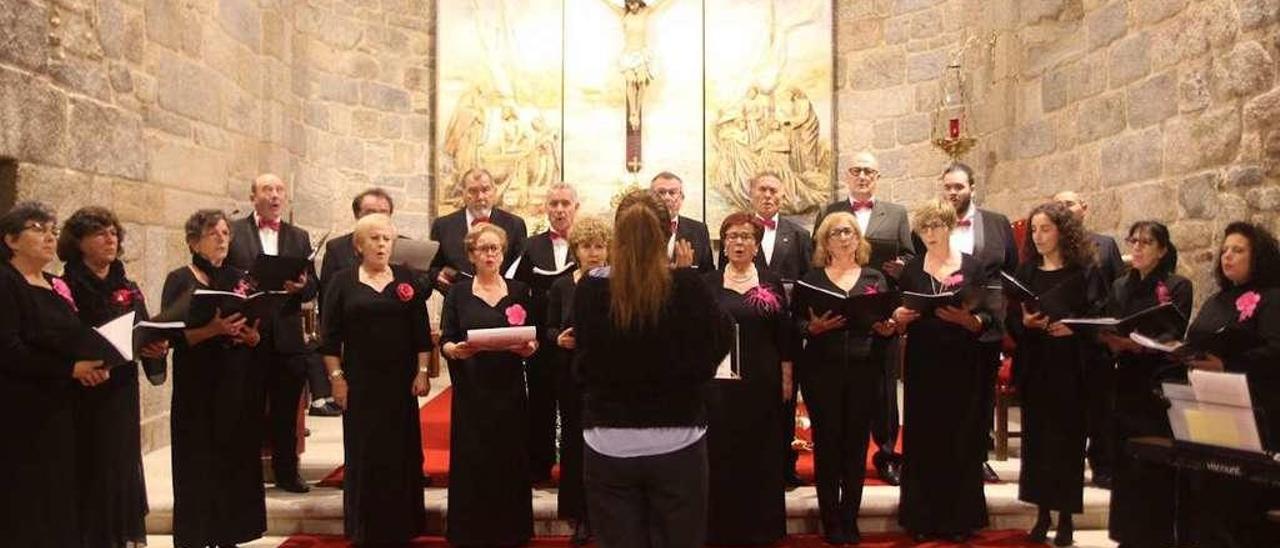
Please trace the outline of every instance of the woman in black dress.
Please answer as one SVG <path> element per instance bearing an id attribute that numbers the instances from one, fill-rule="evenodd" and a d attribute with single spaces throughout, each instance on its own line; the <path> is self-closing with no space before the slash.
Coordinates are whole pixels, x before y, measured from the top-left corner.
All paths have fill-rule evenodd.
<path id="1" fill-rule="evenodd" d="M 529 286 L 514 280 L 504 280 L 499 273 L 508 240 L 504 230 L 488 222 L 474 225 L 463 241 L 477 273 L 454 284 L 447 292 L 442 312 L 442 352 L 447 359 L 453 390 L 448 493 L 447 540 L 456 545 L 522 545 L 532 537 L 532 497 L 527 449 L 528 412 L 522 361 L 536 351 L 537 340 L 506 349 L 481 349 L 468 341 L 468 330 L 534 325 L 537 319 L 529 317 Z"/>
<path id="2" fill-rule="evenodd" d="M 863 327 L 856 332 L 846 318 L 831 311 L 816 314 L 808 292 L 796 290 L 792 311 L 798 331 L 808 340 L 800 357 L 800 385 L 813 427 L 816 487 L 825 541 L 831 544 L 859 543 L 860 537 L 857 521 L 865 478 L 865 460 L 878 387 L 882 381 L 886 337 L 894 333 L 893 320 L 878 323 L 870 331 Z M 862 237 L 856 218 L 846 211 L 827 215 L 815 232 L 814 267 L 800 279 L 802 284 L 843 295 L 857 295 L 884 292 L 890 289 L 888 280 L 880 271 L 862 266 L 869 260 L 870 244 Z M 781 347 L 773 350 L 786 354 L 788 349 Z"/>
<path id="3" fill-rule="evenodd" d="M 996 326 L 994 316 L 980 297 L 967 298 L 963 307 L 944 306 L 927 315 L 903 306 L 894 311 L 894 320 L 905 333 L 903 463 L 898 523 L 919 541 L 937 537 L 960 544 L 988 523 L 981 464 L 985 451 L 985 439 L 973 434 L 984 426 L 980 395 L 984 379 L 980 336 Z M 957 223 L 957 215 L 949 202 L 937 199 L 928 201 L 913 212 L 913 228 L 927 250 L 906 265 L 898 280 L 901 291 L 928 294 L 959 292 L 980 293 L 986 282 L 980 262 L 952 247 L 949 234 Z"/>
<path id="4" fill-rule="evenodd" d="M 1093 333 L 1076 333 L 1057 319 L 1100 316 L 1107 304 L 1107 283 L 1096 267 L 1095 250 L 1080 221 L 1063 205 L 1055 202 L 1036 206 L 1028 217 L 1029 236 L 1025 244 L 1024 260 L 1015 275 L 1020 282 L 1040 297 L 1040 310 L 1033 312 L 1024 306 L 1021 314 L 1010 315 L 1009 328 L 1018 342 L 1014 360 L 1015 382 L 1023 403 L 1022 465 L 1019 481 L 1019 500 L 1038 505 L 1038 519 L 1029 533 L 1032 542 L 1044 542 L 1051 522 L 1050 511 L 1058 511 L 1059 519 L 1054 544 L 1061 547 L 1073 544 L 1072 514 L 1083 512 L 1084 464 L 1086 428 L 1085 369 L 1103 362 L 1096 357 L 1100 349 Z"/>
<path id="5" fill-rule="evenodd" d="M 261 339 L 255 323 L 251 324 L 240 314 L 223 315 L 219 313 L 202 326 L 190 325 L 174 342 L 171 420 L 174 500 L 174 544 L 181 547 L 230 546 L 261 537 L 267 528 L 260 454 L 262 411 L 265 404 L 262 374 L 254 365 L 251 352 Z M 220 210 L 199 210 L 188 219 L 184 228 L 187 243 L 192 252 L 192 263 L 168 273 L 162 292 L 162 310 L 188 299 L 197 288 L 244 293 L 251 290 L 242 272 L 224 264 L 231 239 L 228 221 Z"/>
<path id="6" fill-rule="evenodd" d="M 111 379 L 99 386 L 79 388 L 77 396 L 76 419 L 80 525 L 83 546 L 107 548 L 146 543 L 145 515 L 148 511 L 141 454 L 138 370 L 136 361 L 121 364 L 109 363 Z M 135 322 L 149 319 L 142 293 L 134 282 L 126 278 L 123 263 L 119 258 L 124 238 L 123 228 L 114 214 L 105 208 L 90 206 L 76 211 L 64 224 L 58 246 L 58 255 L 65 263 L 65 278 L 72 291 L 81 321 L 87 326 L 98 326 L 131 311 L 135 313 Z M 160 341 L 141 349 L 142 361 L 153 384 L 163 384 L 168 341 Z"/>
<path id="7" fill-rule="evenodd" d="M 345 473 L 343 491 L 345 536 L 358 545 L 403 543 L 423 533 L 426 516 L 421 481 L 423 460 L 417 397 L 425 396 L 430 390 L 427 361 L 431 344 L 429 318 L 425 303 L 430 291 L 416 282 L 412 271 L 389 263 L 397 233 L 388 215 L 372 213 L 357 221 L 352 237 L 360 262 L 356 267 L 339 271 L 326 286 L 321 347 L 336 403 L 343 408 L 344 454 Z"/>
<path id="8" fill-rule="evenodd" d="M 793 333 L 781 278 L 767 270 L 758 270 L 753 262 L 764 232 L 763 224 L 747 213 L 734 213 L 725 218 L 719 231 L 728 262 L 723 271 L 704 275 L 722 309 L 734 319 L 738 329 L 740 379 L 713 379 L 708 397 L 708 460 L 715 464 L 710 467 L 707 542 L 713 544 L 774 544 L 786 535 L 785 516 L 784 453 L 776 449 L 781 446 L 782 399 L 791 397 Z"/>
<path id="9" fill-rule="evenodd" d="M 1169 360 L 1155 352 L 1144 349 L 1127 337 L 1105 332 L 1099 335 L 1115 357 L 1117 365 L 1115 392 L 1114 447 L 1122 449 L 1116 453 L 1108 525 L 1111 538 L 1127 548 L 1163 548 L 1175 545 L 1175 476 L 1172 470 L 1162 466 L 1144 465 L 1123 450 L 1127 440 L 1143 436 L 1172 437 L 1164 401 L 1160 398 L 1160 383 L 1182 374 L 1171 370 Z M 1130 228 L 1127 240 L 1133 268 L 1113 284 L 1108 313 L 1112 317 L 1125 317 L 1161 304 L 1172 303 L 1187 318 L 1190 313 L 1193 295 L 1191 281 L 1174 273 L 1177 265 L 1177 249 L 1171 241 L 1167 227 L 1157 221 L 1139 221 Z M 1168 332 L 1142 332 L 1147 336 L 1161 340 L 1180 339 L 1187 327 L 1185 318 L 1175 329 L 1172 325 Z"/>
<path id="10" fill-rule="evenodd" d="M 0 498 L 0 539 L 8 546 L 63 548 L 81 546 L 77 499 L 74 405 L 76 384 L 96 387 L 110 378 L 101 360 L 82 359 L 66 342 L 80 336 L 84 327 L 75 314 L 75 305 L 68 285 L 43 270 L 54 259 L 58 230 L 54 214 L 45 204 L 22 201 L 0 218 L 0 232 L 5 240 L 0 247 L 0 357 L 0 439 L 6 440 L 4 450 L 0 452 L 0 481 L 5 493 Z"/>
<path id="11" fill-rule="evenodd" d="M 1253 338 L 1256 344 L 1224 348 L 1221 353 L 1206 353 L 1189 360 L 1190 367 L 1210 371 L 1246 373 L 1253 405 L 1263 413 L 1259 428 L 1266 450 L 1280 451 L 1280 397 L 1280 249 L 1274 236 L 1261 226 L 1235 221 L 1227 226 L 1214 273 L 1220 290 L 1205 301 L 1189 328 L 1186 339 L 1190 344 L 1210 347 L 1218 332 L 1237 332 L 1245 338 Z M 1191 507 L 1178 515 L 1192 517 L 1190 545 L 1198 548 L 1280 546 L 1280 536 L 1266 518 L 1267 510 L 1278 506 L 1276 492 L 1249 482 L 1211 473 L 1204 473 L 1192 479 L 1195 496 L 1179 497 Z"/>
<path id="12" fill-rule="evenodd" d="M 570 277 L 562 277 L 553 284 L 549 292 L 545 334 L 547 344 L 552 344 L 559 350 L 556 355 L 559 410 L 560 414 L 560 479 L 558 491 L 558 517 L 569 521 L 574 531 L 570 541 L 575 545 L 586 545 L 592 537 L 587 511 L 583 481 L 582 388 L 574 370 L 576 340 L 573 328 L 573 297 L 578 282 L 587 272 L 607 264 L 611 230 L 607 223 L 596 217 L 582 217 L 575 221 L 569 235 L 569 250 L 578 267 Z"/>

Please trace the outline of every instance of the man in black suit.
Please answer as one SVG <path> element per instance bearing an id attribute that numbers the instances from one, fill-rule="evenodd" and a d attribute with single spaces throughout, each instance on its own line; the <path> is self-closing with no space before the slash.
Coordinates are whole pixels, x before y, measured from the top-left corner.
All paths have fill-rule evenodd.
<path id="1" fill-rule="evenodd" d="M 523 252 L 527 231 L 524 219 L 493 206 L 497 199 L 496 190 L 492 175 L 484 168 L 473 168 L 462 174 L 464 208 L 437 219 L 431 225 L 430 239 L 439 242 L 440 248 L 432 263 L 429 278 L 433 280 L 437 289 L 444 293 L 460 275 L 472 275 L 474 271 L 465 247 L 464 238 L 473 225 L 483 222 L 489 222 L 503 229 L 507 236 L 507 249 L 500 271 L 505 272 Z"/>
<path id="2" fill-rule="evenodd" d="M 672 172 L 662 171 L 651 180 L 650 189 L 667 207 L 672 218 L 672 236 L 668 244 L 668 254 L 674 264 L 680 262 L 678 258 L 692 253 L 692 267 L 702 272 L 710 272 L 715 270 L 708 229 L 705 224 L 679 214 L 684 200 L 683 181 Z"/>
<path id="3" fill-rule="evenodd" d="M 264 372 L 269 430 L 268 437 L 272 450 L 272 466 L 277 487 L 292 492 L 308 492 L 309 488 L 298 473 L 296 415 L 303 386 L 308 349 L 303 338 L 301 304 L 315 298 L 318 290 L 314 266 L 309 266 L 297 280 L 285 282 L 284 290 L 293 295 L 275 316 L 261 323 L 262 341 L 254 350 L 256 360 Z M 309 257 L 312 252 L 309 233 L 280 219 L 288 201 L 288 193 L 284 182 L 275 174 L 264 174 L 253 180 L 250 198 L 255 209 L 248 217 L 231 222 L 232 239 L 227 260 L 230 265 L 248 271 L 260 254 L 290 257 Z"/>
<path id="4" fill-rule="evenodd" d="M 556 457 L 555 431 L 557 403 L 555 349 L 554 341 L 544 341 L 538 351 L 526 361 L 530 423 L 529 440 L 532 480 L 537 483 L 549 480 Z M 569 253 L 568 236 L 580 207 L 576 188 L 562 181 L 549 187 L 546 197 L 546 209 L 550 229 L 528 238 L 516 277 L 534 267 L 547 271 L 559 271 L 576 260 Z M 547 292 L 549 285 L 542 287 L 531 283 L 533 294 L 531 301 L 532 317 L 539 319 L 539 323 L 546 318 Z"/>
<path id="5" fill-rule="evenodd" d="M 856 155 L 843 177 L 848 191 L 848 198 L 829 205 L 819 216 L 815 224 L 815 231 L 826 215 L 840 211 L 854 214 L 864 238 L 872 245 L 872 263 L 867 266 L 883 271 L 892 280 L 899 276 L 903 267 L 916 254 L 907 210 L 904 206 L 877 199 L 875 195 L 880 174 L 877 158 L 868 151 Z M 896 339 L 887 349 L 883 366 L 882 384 L 878 393 L 877 411 L 871 430 L 873 440 L 877 447 L 873 462 L 881 479 L 891 485 L 899 485 L 901 457 L 895 450 L 900 428 L 897 397 L 901 346 Z"/>
<path id="6" fill-rule="evenodd" d="M 808 231 L 791 221 L 781 217 L 779 213 L 781 203 L 785 197 L 785 191 L 779 175 L 771 171 L 762 171 L 754 175 L 749 184 L 749 191 L 753 212 L 765 228 L 759 251 L 753 260 L 758 269 L 771 271 L 788 283 L 796 281 L 811 268 L 813 245 Z M 798 383 L 795 379 L 793 362 L 790 396 L 783 404 L 784 419 L 782 426 L 783 451 L 786 455 L 784 477 L 789 486 L 798 486 L 802 483 L 794 469 L 799 455 L 792 447 L 795 430 L 795 412 Z M 721 250 L 718 261 L 720 268 L 724 269 L 727 262 L 726 254 Z"/>
<path id="7" fill-rule="evenodd" d="M 1110 355 L 1099 348 L 1095 365 L 1086 372 L 1088 429 L 1088 447 L 1086 455 L 1092 474 L 1092 482 L 1099 487 L 1110 488 L 1116 448 L 1110 443 L 1112 439 L 1114 402 L 1115 364 Z M 1117 242 L 1110 236 L 1089 231 L 1089 236 L 1096 247 L 1099 270 L 1109 285 L 1124 273 L 1125 267 Z M 1064 205 L 1084 224 L 1088 213 L 1088 203 L 1074 191 L 1061 191 L 1054 196 L 1054 200 Z"/>
<path id="8" fill-rule="evenodd" d="M 1019 260 L 1017 246 L 1009 219 L 1001 214 L 977 207 L 971 202 L 977 182 L 973 170 L 965 164 L 956 161 L 945 169 L 942 178 L 942 194 L 955 207 L 959 221 L 951 235 L 952 248 L 971 255 L 982 265 L 989 286 L 999 287 L 999 272 L 1003 271 L 1011 274 L 1016 270 Z M 985 331 L 980 340 L 985 364 L 982 392 L 983 426 L 977 434 L 985 439 L 988 451 L 995 444 L 990 432 L 994 422 L 995 384 L 1000 365 L 1000 353 L 1004 334 L 1005 304 L 1002 293 L 998 290 L 988 292 L 988 302 L 998 323 L 995 329 Z M 998 481 L 998 477 L 986 461 L 987 451 L 983 450 L 983 475 L 989 481 Z"/>

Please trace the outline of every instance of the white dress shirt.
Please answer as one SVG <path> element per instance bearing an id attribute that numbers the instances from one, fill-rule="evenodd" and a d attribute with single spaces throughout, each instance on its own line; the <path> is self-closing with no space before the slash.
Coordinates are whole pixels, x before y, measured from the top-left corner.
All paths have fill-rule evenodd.
<path id="1" fill-rule="evenodd" d="M 553 248 L 556 271 L 562 269 L 569 263 L 569 245 L 567 237 L 563 237 L 555 238 L 551 238 Z"/>
<path id="2" fill-rule="evenodd" d="M 259 217 L 255 211 L 252 216 L 252 221 L 257 231 L 263 253 L 267 255 L 274 256 L 279 255 L 279 232 L 273 229 L 264 227 L 259 227 L 258 224 Z"/>
<path id="3" fill-rule="evenodd" d="M 774 224 L 774 228 L 764 227 L 764 233 L 760 245 L 760 250 L 767 265 L 771 264 L 771 260 L 776 239 L 776 227 L 779 220 L 779 214 L 775 213 L 772 218 Z"/>
<path id="4" fill-rule="evenodd" d="M 869 221 L 872 213 L 872 208 L 855 209 L 854 215 L 857 221 L 860 233 L 865 236 L 869 225 Z M 853 207 L 854 203 L 854 198 L 849 198 L 850 206 Z M 871 200 L 874 208 L 874 197 Z"/>
<path id="5" fill-rule="evenodd" d="M 965 215 L 958 220 L 962 221 L 967 220 L 970 222 L 969 226 L 963 226 L 957 225 L 950 234 L 950 242 L 952 248 L 966 254 L 972 255 L 974 252 L 975 242 L 974 227 L 976 207 L 971 204 Z"/>

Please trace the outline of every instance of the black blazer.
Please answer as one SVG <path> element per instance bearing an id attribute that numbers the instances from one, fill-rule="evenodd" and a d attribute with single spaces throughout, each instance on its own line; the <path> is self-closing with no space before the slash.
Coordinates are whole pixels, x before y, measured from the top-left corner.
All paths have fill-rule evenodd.
<path id="1" fill-rule="evenodd" d="M 866 232 L 863 237 L 870 242 L 881 242 L 896 243 L 900 254 L 905 256 L 903 262 L 908 262 L 915 256 L 917 248 L 906 208 L 901 205 L 875 198 Z M 814 225 L 815 232 L 826 215 L 839 211 L 855 213 L 848 199 L 831 203 L 817 218 Z M 882 265 L 869 263 L 869 267 L 880 270 Z"/>
<path id="2" fill-rule="evenodd" d="M 798 225 L 780 216 L 778 221 L 772 254 L 767 263 L 763 247 L 756 256 L 754 262 L 758 270 L 771 272 L 785 282 L 792 282 L 801 278 L 811 267 L 813 248 L 812 238 L 808 232 Z M 728 261 L 722 246 L 718 256 L 719 269 L 723 271 Z"/>
<path id="3" fill-rule="evenodd" d="M 693 268 L 702 273 L 715 271 L 715 267 L 708 229 L 704 223 L 679 215 L 675 237 L 677 241 L 686 240 L 691 243 L 694 253 L 694 261 Z"/>
<path id="4" fill-rule="evenodd" d="M 1126 267 L 1115 239 L 1110 236 L 1090 232 L 1089 237 L 1094 243 L 1097 251 L 1098 269 L 1108 283 L 1114 282 L 1126 272 Z"/>
<path id="5" fill-rule="evenodd" d="M 465 237 L 470 228 L 464 208 L 434 220 L 431 226 L 430 239 L 439 242 L 440 248 L 427 275 L 434 285 L 440 271 L 446 266 L 463 273 L 474 274 L 474 268 L 470 261 L 464 242 Z M 507 269 L 523 252 L 527 235 L 526 225 L 522 218 L 497 208 L 492 208 L 489 221 L 505 230 L 507 235 L 507 249 L 499 272 L 505 273 Z"/>
<path id="6" fill-rule="evenodd" d="M 550 236 L 550 232 L 546 231 L 533 236 L 527 239 L 525 243 L 524 255 L 526 259 L 532 262 L 532 265 L 545 270 L 554 270 L 556 267 L 554 245 Z M 575 257 L 569 256 L 566 261 L 569 263 L 575 262 Z"/>
<path id="7" fill-rule="evenodd" d="M 275 351 L 284 354 L 299 354 L 307 351 L 302 331 L 301 304 L 316 298 L 319 285 L 313 264 L 307 268 L 307 283 L 303 290 L 290 298 L 274 318 L 260 326 L 264 338 L 270 340 Z M 257 257 L 263 251 L 254 216 L 250 216 L 230 222 L 232 238 L 227 259 L 228 264 L 243 271 L 249 271 Z M 281 221 L 278 239 L 278 255 L 289 257 L 309 257 L 312 252 L 309 235 L 305 230 Z"/>
<path id="8" fill-rule="evenodd" d="M 359 262 L 355 252 L 353 237 L 353 233 L 348 233 L 336 238 L 331 239 L 326 243 L 324 256 L 322 260 L 320 274 L 321 292 L 326 284 L 332 279 L 334 274 L 342 270 L 355 267 Z"/>

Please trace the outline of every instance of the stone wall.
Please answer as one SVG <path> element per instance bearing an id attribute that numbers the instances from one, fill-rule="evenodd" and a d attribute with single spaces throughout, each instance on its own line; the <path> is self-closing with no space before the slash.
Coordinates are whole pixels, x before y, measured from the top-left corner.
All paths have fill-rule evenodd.
<path id="1" fill-rule="evenodd" d="M 1016 68 L 1015 103 L 1005 145 L 987 166 L 990 206 L 1017 215 L 1061 189 L 1079 189 L 1091 204 L 1090 228 L 1120 237 L 1136 219 L 1160 219 L 1170 225 L 1184 271 L 1195 282 L 1197 303 L 1213 292 L 1212 263 L 1223 226 L 1232 220 L 1252 220 L 1280 231 L 1280 91 L 1280 0 L 1038 0 L 1019 2 L 1011 65 Z"/>
<path id="2" fill-rule="evenodd" d="M 17 197 L 51 202 L 63 218 L 82 204 L 112 206 L 126 225 L 125 261 L 131 276 L 140 282 L 154 312 L 166 272 L 189 261 L 180 226 L 200 206 L 246 211 L 250 181 L 260 172 L 275 171 L 293 184 L 294 219 L 317 237 L 332 226 L 344 233 L 350 224 L 349 197 L 371 183 L 387 186 L 395 191 L 405 232 L 418 237 L 426 234 L 430 92 L 432 4 L 417 0 L 360 1 L 218 0 L 0 0 L 0 157 L 17 159 Z M 153 387 L 143 382 L 144 447 L 167 444 L 169 385 Z"/>

